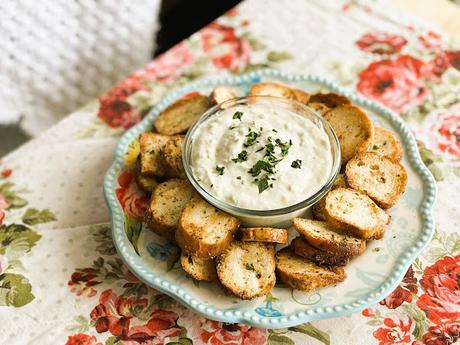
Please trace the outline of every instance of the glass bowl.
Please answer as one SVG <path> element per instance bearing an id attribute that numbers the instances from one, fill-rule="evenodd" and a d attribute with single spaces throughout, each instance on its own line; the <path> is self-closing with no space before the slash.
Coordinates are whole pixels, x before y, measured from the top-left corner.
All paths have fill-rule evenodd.
<path id="1" fill-rule="evenodd" d="M 338 140 L 331 126 L 319 115 L 314 110 L 299 102 L 282 98 L 267 96 L 250 96 L 232 99 L 216 105 L 204 113 L 201 117 L 188 131 L 184 141 L 184 145 L 182 153 L 182 159 L 186 175 L 190 182 L 197 191 L 205 200 L 219 209 L 233 215 L 241 220 L 242 225 L 247 226 L 289 226 L 294 218 L 303 215 L 314 204 L 328 192 L 340 169 L 341 164 L 340 149 Z M 299 202 L 285 207 L 267 210 L 262 210 L 250 209 L 239 207 L 217 198 L 205 189 L 195 177 L 193 173 L 191 159 L 195 136 L 198 128 L 211 117 L 218 116 L 222 110 L 238 106 L 258 103 L 260 102 L 283 108 L 296 114 L 310 118 L 314 124 L 324 131 L 329 140 L 332 159 L 332 167 L 328 177 L 323 185 L 319 186 L 311 195 L 307 195 L 304 200 Z"/>

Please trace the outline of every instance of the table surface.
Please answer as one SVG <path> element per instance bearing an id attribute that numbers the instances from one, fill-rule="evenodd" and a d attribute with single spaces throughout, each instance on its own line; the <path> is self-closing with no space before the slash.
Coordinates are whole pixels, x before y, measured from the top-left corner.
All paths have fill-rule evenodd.
<path id="1" fill-rule="evenodd" d="M 0 164 L 0 328 L 0 344 L 266 344 L 453 344 L 460 336 L 460 236 L 457 231 L 460 221 L 460 47 L 448 37 L 416 19 L 400 14 L 383 1 L 278 1 L 248 0 L 124 80 L 99 98 L 66 118 L 48 131 L 4 158 Z M 143 114 L 169 91 L 193 79 L 229 73 L 238 73 L 261 67 L 271 67 L 297 73 L 313 73 L 327 76 L 396 111 L 408 122 L 418 141 L 422 157 L 436 178 L 439 192 L 435 213 L 437 228 L 433 241 L 411 267 L 399 287 L 381 303 L 356 314 L 336 319 L 319 321 L 281 330 L 266 330 L 214 322 L 194 314 L 171 299 L 143 285 L 123 266 L 111 242 L 109 216 L 102 195 L 103 177 L 113 158 L 114 146 L 122 132 L 139 121 Z M 140 206 L 128 187 L 121 192 L 126 203 L 135 210 Z"/>

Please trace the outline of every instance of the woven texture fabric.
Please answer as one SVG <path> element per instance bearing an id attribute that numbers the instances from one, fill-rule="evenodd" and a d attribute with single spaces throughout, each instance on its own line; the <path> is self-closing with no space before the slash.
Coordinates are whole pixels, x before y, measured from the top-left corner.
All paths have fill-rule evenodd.
<path id="1" fill-rule="evenodd" d="M 267 1 L 263 0 L 247 0 L 121 82 L 29 143 L 2 159 L 0 168 L 0 344 L 137 345 L 169 344 L 334 345 L 450 345 L 460 341 L 460 216 L 460 45 L 433 28 L 397 12 L 386 1 L 302 0 Z M 437 231 L 432 241 L 411 266 L 400 285 L 380 303 L 346 317 L 318 321 L 280 330 L 257 329 L 240 324 L 227 325 L 200 317 L 165 295 L 146 286 L 128 271 L 113 247 L 109 215 L 104 203 L 102 188 L 104 175 L 112 161 L 114 146 L 124 131 L 137 123 L 147 111 L 171 91 L 195 79 L 248 71 L 262 67 L 272 67 L 296 73 L 310 73 L 328 77 L 392 109 L 404 119 L 416 137 L 422 158 L 436 179 L 438 195 L 435 213 Z M 125 212 L 131 215 L 133 227 L 138 225 L 149 200 L 136 187 L 132 171 L 118 176 L 117 196 Z M 133 164 L 136 158 L 134 154 L 127 158 Z M 54 78 L 56 73 L 48 72 L 48 78 Z"/>
<path id="2" fill-rule="evenodd" d="M 31 135 L 36 135 L 65 115 L 100 94 L 127 74 L 139 68 L 148 61 L 152 53 L 155 33 L 157 29 L 160 0 L 131 1 L 89 0 L 70 1 L 64 0 L 47 0 L 41 1 L 27 0 L 17 1 L 7 0 L 0 2 L 0 80 L 2 87 L 0 91 L 0 123 L 15 123 L 21 121 L 22 128 Z"/>

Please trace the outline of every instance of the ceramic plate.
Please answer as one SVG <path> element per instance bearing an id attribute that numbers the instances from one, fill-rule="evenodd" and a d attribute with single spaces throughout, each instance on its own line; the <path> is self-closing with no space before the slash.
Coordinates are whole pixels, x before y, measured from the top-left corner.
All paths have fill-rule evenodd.
<path id="1" fill-rule="evenodd" d="M 436 190 L 433 178 L 422 162 L 413 136 L 398 115 L 381 106 L 318 76 L 307 76 L 287 74 L 272 70 L 261 70 L 242 75 L 193 82 L 171 93 L 155 106 L 142 121 L 125 133 L 116 146 L 114 162 L 106 174 L 104 185 L 105 198 L 111 213 L 113 240 L 120 256 L 132 272 L 148 285 L 169 295 L 189 308 L 211 319 L 232 323 L 239 322 L 266 328 L 283 328 L 315 320 L 336 317 L 356 312 L 376 303 L 388 295 L 402 279 L 410 264 L 429 242 L 434 232 L 432 208 L 435 200 Z M 153 119 L 172 102 L 192 91 L 198 91 L 207 95 L 216 85 L 233 85 L 244 95 L 252 84 L 267 80 L 279 81 L 310 92 L 333 91 L 347 96 L 356 104 L 367 110 L 375 125 L 388 128 L 395 133 L 404 146 L 404 157 L 402 162 L 408 171 L 408 185 L 406 191 L 396 206 L 389 211 L 392 221 L 383 240 L 370 242 L 365 254 L 351 261 L 346 270 L 348 277 L 343 283 L 308 293 L 280 286 L 276 286 L 268 296 L 250 301 L 243 301 L 225 294 L 219 286 L 213 283 L 195 282 L 182 271 L 178 260 L 179 248 L 155 235 L 132 216 L 133 211 L 125 206 L 125 212 L 118 200 L 116 190 L 125 188 L 126 178 L 120 178 L 128 168 L 124 164 L 132 164 L 132 151 L 136 152 L 136 141 L 139 134 L 152 128 Z"/>

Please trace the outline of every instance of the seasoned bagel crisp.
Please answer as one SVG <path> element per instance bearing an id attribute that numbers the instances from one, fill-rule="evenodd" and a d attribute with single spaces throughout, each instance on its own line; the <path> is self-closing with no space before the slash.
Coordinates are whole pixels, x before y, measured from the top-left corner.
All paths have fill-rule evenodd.
<path id="1" fill-rule="evenodd" d="M 326 203 L 325 210 L 326 220 L 335 227 L 347 232 L 357 237 L 367 240 L 372 238 L 377 239 L 382 238 L 387 225 L 390 221 L 390 218 L 386 212 L 380 208 L 365 194 L 359 191 L 354 190 L 350 188 L 338 188 L 328 193 L 326 197 Z"/>
<path id="2" fill-rule="evenodd" d="M 374 152 L 364 152 L 357 155 L 349 161 L 346 167 L 345 172 L 350 186 L 355 189 L 364 192 L 370 197 L 381 207 L 385 209 L 392 207 L 397 202 L 399 198 L 405 190 L 407 183 L 407 173 L 405 169 L 399 162 Z"/>
<path id="3" fill-rule="evenodd" d="M 256 242 L 242 242 L 234 241 L 220 256 L 216 258 L 218 278 L 222 284 L 228 291 L 242 299 L 252 299 L 256 297 L 263 296 L 270 292 L 276 282 L 275 269 L 275 251 L 273 245 Z"/>
<path id="4" fill-rule="evenodd" d="M 176 233 L 176 241 L 186 255 L 192 255 L 199 258 L 207 259 L 212 258 L 222 253 L 230 244 L 239 226 L 239 220 L 236 218 L 214 207 L 198 196 L 194 196 L 187 204 L 180 217 L 178 230 Z"/>
<path id="5" fill-rule="evenodd" d="M 366 151 L 371 147 L 374 136 L 374 129 L 371 121 L 365 112 L 361 109 L 353 105 L 341 105 L 324 114 L 324 119 L 329 122 L 339 140 L 341 151 L 341 161 L 343 165 L 357 153 Z"/>
<path id="6" fill-rule="evenodd" d="M 150 229 L 157 234 L 168 239 L 173 240 L 175 239 L 175 232 L 178 226 L 179 218 L 186 204 L 195 193 L 195 191 L 188 181 L 183 179 L 171 179 L 158 185 L 152 194 L 149 207 L 146 217 Z"/>
<path id="7" fill-rule="evenodd" d="M 312 291 L 318 288 L 336 284 L 345 280 L 346 274 L 343 268 L 336 267 L 334 268 L 327 268 L 318 265 L 309 260 L 295 254 L 288 248 L 284 248 L 276 254 L 276 273 L 278 278 L 286 285 L 294 289 L 305 291 Z"/>

